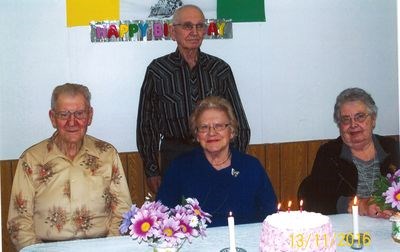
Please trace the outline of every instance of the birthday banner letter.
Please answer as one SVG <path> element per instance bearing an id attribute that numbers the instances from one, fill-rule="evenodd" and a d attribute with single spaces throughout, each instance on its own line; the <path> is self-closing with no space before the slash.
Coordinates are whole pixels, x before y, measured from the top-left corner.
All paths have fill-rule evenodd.
<path id="1" fill-rule="evenodd" d="M 118 42 L 141 41 L 171 40 L 170 33 L 172 24 L 172 20 L 126 20 L 124 21 L 94 21 L 90 22 L 91 32 L 91 42 Z M 233 37 L 232 24 L 232 20 L 206 19 L 206 28 L 205 39 L 230 39 Z"/>

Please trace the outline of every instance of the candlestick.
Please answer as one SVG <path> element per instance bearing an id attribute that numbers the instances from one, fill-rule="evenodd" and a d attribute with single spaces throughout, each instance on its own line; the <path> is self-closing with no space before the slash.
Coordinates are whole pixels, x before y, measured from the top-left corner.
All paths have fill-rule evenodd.
<path id="1" fill-rule="evenodd" d="M 229 234 L 230 248 L 230 252 L 236 252 L 235 234 L 234 225 L 234 218 L 232 214 L 232 212 L 229 212 L 228 222 Z"/>
<path id="2" fill-rule="evenodd" d="M 300 212 L 302 212 L 303 208 L 303 200 L 300 200 Z"/>
<path id="3" fill-rule="evenodd" d="M 354 199 L 352 208 L 353 220 L 353 238 L 354 240 L 358 240 L 359 234 L 358 214 L 357 196 L 355 196 Z"/>
<path id="4" fill-rule="evenodd" d="M 288 203 L 288 213 L 290 213 L 290 209 L 292 202 L 290 200 Z"/>

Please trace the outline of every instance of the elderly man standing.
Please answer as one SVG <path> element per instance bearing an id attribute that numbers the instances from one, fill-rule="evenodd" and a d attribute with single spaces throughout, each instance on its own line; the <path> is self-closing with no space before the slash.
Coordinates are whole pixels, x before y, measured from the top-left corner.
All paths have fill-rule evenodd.
<path id="1" fill-rule="evenodd" d="M 148 66 L 143 84 L 141 89 L 137 122 L 137 146 L 143 160 L 148 185 L 153 192 L 157 192 L 161 182 L 161 174 L 169 164 L 171 160 L 184 152 L 192 150 L 195 146 L 189 127 L 189 117 L 198 102 L 208 96 L 220 96 L 226 99 L 232 104 L 235 115 L 239 122 L 238 137 L 234 140 L 233 146 L 245 153 L 250 137 L 250 130 L 230 66 L 222 60 L 214 56 L 201 52 L 200 49 L 206 30 L 205 18 L 201 9 L 194 5 L 184 5 L 175 11 L 171 33 L 172 39 L 177 42 L 177 51 L 156 59 Z M 158 164 L 158 154 L 160 150 L 161 156 L 161 165 Z"/>
<path id="2" fill-rule="evenodd" d="M 55 87 L 51 100 L 50 120 L 56 131 L 51 137 L 29 148 L 21 155 L 13 181 L 8 220 L 8 229 L 12 241 L 18 250 L 30 244 L 44 242 L 119 235 L 118 229 L 123 213 L 130 209 L 131 201 L 130 195 L 122 165 L 116 149 L 110 144 L 95 138 L 86 134 L 88 126 L 92 123 L 93 109 L 90 104 L 91 95 L 87 87 L 77 84 L 66 84 Z"/>

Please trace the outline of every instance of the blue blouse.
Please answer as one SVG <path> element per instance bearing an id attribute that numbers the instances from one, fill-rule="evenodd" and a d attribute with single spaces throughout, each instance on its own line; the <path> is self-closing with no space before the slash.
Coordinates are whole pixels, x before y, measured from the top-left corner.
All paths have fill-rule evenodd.
<path id="1" fill-rule="evenodd" d="M 221 170 L 217 170 L 213 168 L 206 158 L 202 149 L 199 146 L 192 151 L 179 157 L 173 161 L 167 170 L 157 196 L 157 200 L 161 200 L 163 204 L 173 207 L 181 203 L 183 197 L 188 197 L 195 198 L 199 201 L 201 209 L 212 215 L 212 223 L 208 226 L 218 226 L 227 225 L 227 217 L 231 210 L 235 218 L 235 224 L 240 224 L 256 222 L 262 222 L 267 215 L 276 212 L 277 200 L 272 186 L 268 177 L 261 164 L 256 158 L 232 149 L 232 155 L 231 166 Z"/>

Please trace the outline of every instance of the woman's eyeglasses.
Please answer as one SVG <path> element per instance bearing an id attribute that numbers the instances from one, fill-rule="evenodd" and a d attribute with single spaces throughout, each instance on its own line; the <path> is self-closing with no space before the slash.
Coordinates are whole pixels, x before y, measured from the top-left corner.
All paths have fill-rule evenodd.
<path id="1" fill-rule="evenodd" d="M 354 122 L 361 123 L 365 121 L 370 114 L 366 113 L 358 113 L 353 116 L 354 117 L 348 116 L 341 116 L 340 119 L 340 123 L 344 125 L 350 125 L 353 119 Z"/>
<path id="2" fill-rule="evenodd" d="M 203 124 L 205 125 L 199 125 L 201 126 L 197 127 L 197 131 L 200 133 L 208 133 L 212 127 L 216 132 L 220 132 L 226 129 L 230 124 L 226 124 L 216 123 L 218 124 L 209 125 Z"/>

